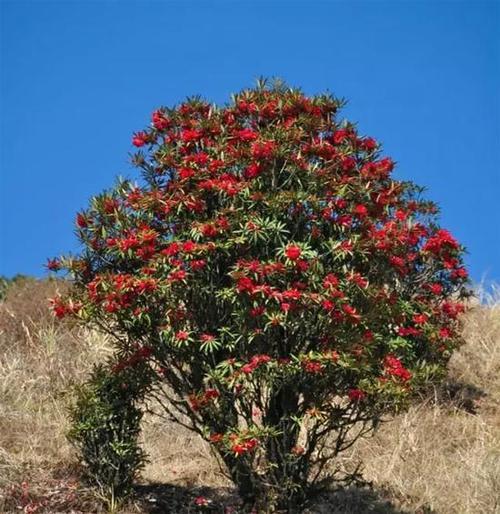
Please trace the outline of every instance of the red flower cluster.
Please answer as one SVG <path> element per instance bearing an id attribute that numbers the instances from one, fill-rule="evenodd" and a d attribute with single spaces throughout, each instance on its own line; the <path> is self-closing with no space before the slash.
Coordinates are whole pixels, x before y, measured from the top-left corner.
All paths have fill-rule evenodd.
<path id="1" fill-rule="evenodd" d="M 148 135 L 144 132 L 137 132 L 134 136 L 132 140 L 133 145 L 137 147 L 140 147 L 145 145 L 148 141 Z"/>
<path id="2" fill-rule="evenodd" d="M 61 263 L 58 259 L 53 258 L 55 259 L 48 259 L 47 264 L 46 266 L 48 270 L 53 271 L 58 271 L 62 268 Z"/>
<path id="3" fill-rule="evenodd" d="M 348 395 L 349 399 L 353 402 L 358 402 L 364 400 L 366 397 L 366 393 L 360 389 L 356 388 L 352 388 L 348 390 Z"/>
<path id="4" fill-rule="evenodd" d="M 250 374 L 263 364 L 266 364 L 272 360 L 270 356 L 264 354 L 262 355 L 254 355 L 248 363 L 242 366 L 241 371 L 246 374 Z"/>
<path id="5" fill-rule="evenodd" d="M 55 297 L 50 300 L 51 307 L 54 314 L 57 318 L 62 318 L 68 315 L 77 314 L 81 310 L 83 306 L 81 302 L 65 301 L 60 297 Z"/>
<path id="6" fill-rule="evenodd" d="M 434 253 L 439 253 L 443 250 L 456 250 L 460 247 L 457 242 L 453 236 L 446 230 L 440 228 L 433 236 L 428 239 L 423 248 L 424 251 L 428 251 Z"/>
<path id="7" fill-rule="evenodd" d="M 101 304 L 107 312 L 111 313 L 132 307 L 135 301 L 141 296 L 155 291 L 158 286 L 158 281 L 154 278 L 140 278 L 127 274 L 115 274 L 117 275 L 108 276 L 106 281 L 103 277 L 98 276 L 87 285 L 87 290 L 88 296 L 91 302 L 97 304 Z M 112 288 L 108 288 L 111 283 Z"/>
<path id="8" fill-rule="evenodd" d="M 245 441 L 237 442 L 236 442 L 232 445 L 231 449 L 236 455 L 240 455 L 244 454 L 253 450 L 257 447 L 258 443 L 258 439 L 252 438 Z"/>
<path id="9" fill-rule="evenodd" d="M 325 366 L 321 362 L 313 360 L 307 359 L 302 362 L 302 366 L 304 370 L 308 373 L 314 374 L 318 374 L 322 373 L 325 369 Z"/>
<path id="10" fill-rule="evenodd" d="M 384 372 L 388 375 L 396 377 L 402 381 L 405 382 L 411 379 L 412 375 L 410 371 L 406 369 L 399 359 L 392 354 L 388 354 L 384 360 Z"/>
<path id="11" fill-rule="evenodd" d="M 257 142 L 253 144 L 251 150 L 253 158 L 260 160 L 265 160 L 271 158 L 276 150 L 276 144 L 270 140 L 265 142 Z"/>
<path id="12" fill-rule="evenodd" d="M 208 406 L 212 401 L 216 399 L 220 396 L 220 393 L 217 389 L 210 388 L 199 394 L 193 394 L 189 395 L 188 400 L 192 410 L 194 411 L 198 411 L 203 408 Z"/>

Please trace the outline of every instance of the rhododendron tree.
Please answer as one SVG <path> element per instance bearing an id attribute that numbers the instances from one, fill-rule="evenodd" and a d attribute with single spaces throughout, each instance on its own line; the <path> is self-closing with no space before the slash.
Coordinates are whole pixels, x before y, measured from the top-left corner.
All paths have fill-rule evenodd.
<path id="1" fill-rule="evenodd" d="M 107 365 L 107 372 L 127 385 L 136 370 L 147 385 L 130 389 L 169 418 L 196 431 L 210 443 L 247 504 L 273 505 L 291 510 L 332 479 L 342 480 L 334 458 L 361 436 L 370 432 L 384 416 L 398 411 L 428 381 L 442 376 L 452 351 L 460 344 L 459 317 L 467 291 L 467 275 L 462 262 L 463 249 L 450 233 L 436 225 L 437 206 L 422 198 L 421 187 L 392 178 L 394 163 L 373 138 L 360 135 L 354 124 L 339 119 L 342 102 L 330 95 L 306 97 L 300 90 L 263 82 L 234 96 L 231 103 L 221 108 L 194 97 L 173 108 L 160 108 L 153 113 L 151 125 L 133 135 L 133 164 L 142 172 L 138 182 L 126 181 L 92 199 L 89 208 L 77 215 L 76 223 L 82 250 L 79 256 L 50 261 L 51 269 L 68 269 L 75 285 L 71 296 L 52 300 L 56 316 L 70 315 L 86 323 L 92 323 L 112 336 L 116 350 Z"/>

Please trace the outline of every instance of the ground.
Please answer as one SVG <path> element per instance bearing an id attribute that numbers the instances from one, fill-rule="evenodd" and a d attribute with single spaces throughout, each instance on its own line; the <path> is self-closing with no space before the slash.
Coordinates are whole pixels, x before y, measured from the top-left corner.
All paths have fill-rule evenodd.
<path id="1" fill-rule="evenodd" d="M 143 443 L 151 459 L 144 472 L 133 499 L 125 505 L 114 505 L 81 483 L 73 451 L 65 439 L 67 394 L 71 385 L 84 379 L 93 363 L 102 360 L 110 351 L 109 341 L 103 335 L 55 320 L 50 314 L 45 299 L 64 286 L 61 282 L 24 279 L 9 287 L 6 298 L 0 303 L 0 472 L 0 512 L 51 513 L 174 513 L 207 512 L 228 514 L 237 510 L 238 497 L 218 468 L 206 444 L 196 435 L 157 418 L 147 417 L 143 433 Z M 464 335 L 467 343 L 452 357 L 448 379 L 442 387 L 434 389 L 407 412 L 382 425 L 374 437 L 362 441 L 341 461 L 347 469 L 361 460 L 364 465 L 363 477 L 372 485 L 329 493 L 308 508 L 308 513 L 461 514 L 500 513 L 500 293 L 477 301 L 465 318 Z M 200 509 L 194 504 L 198 497 L 207 498 L 208 505 Z"/>

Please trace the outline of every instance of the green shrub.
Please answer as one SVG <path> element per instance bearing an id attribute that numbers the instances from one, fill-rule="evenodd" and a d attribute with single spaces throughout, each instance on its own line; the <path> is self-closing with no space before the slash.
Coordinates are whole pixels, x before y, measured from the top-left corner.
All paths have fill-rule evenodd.
<path id="1" fill-rule="evenodd" d="M 77 449 L 81 460 L 85 465 L 85 475 L 92 483 L 97 484 L 107 498 L 120 498 L 129 494 L 137 474 L 146 462 L 146 456 L 138 444 L 142 414 L 136 403 L 140 396 L 137 386 L 137 377 L 131 377 L 130 372 L 125 376 L 111 374 L 102 366 L 96 366 L 88 382 L 75 389 L 74 404 L 70 408 L 71 429 L 68 436 Z"/>

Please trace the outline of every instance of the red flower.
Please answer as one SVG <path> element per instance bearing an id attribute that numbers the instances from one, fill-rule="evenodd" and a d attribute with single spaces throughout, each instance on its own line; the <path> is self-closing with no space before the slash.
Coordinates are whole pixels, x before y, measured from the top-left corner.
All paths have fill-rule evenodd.
<path id="1" fill-rule="evenodd" d="M 57 271 L 61 269 L 61 264 L 59 260 L 55 258 L 53 259 L 48 259 L 46 267 L 51 271 Z"/>
<path id="2" fill-rule="evenodd" d="M 189 335 L 190 334 L 186 331 L 183 330 L 179 331 L 178 331 L 175 336 L 177 340 L 182 340 L 184 341 L 188 339 Z"/>
<path id="3" fill-rule="evenodd" d="M 356 164 L 356 160 L 352 157 L 347 157 L 343 156 L 341 159 L 341 164 L 342 170 L 347 172 L 352 170 L 354 169 Z"/>
<path id="4" fill-rule="evenodd" d="M 443 290 L 443 286 L 441 284 L 437 283 L 432 283 L 434 284 L 429 284 L 426 286 L 432 293 L 436 295 L 440 295 L 441 294 Z"/>
<path id="5" fill-rule="evenodd" d="M 237 109 L 242 113 L 247 114 L 251 113 L 256 112 L 257 108 L 256 104 L 252 102 L 248 102 L 244 100 L 240 100 L 237 104 Z"/>
<path id="6" fill-rule="evenodd" d="M 464 306 L 462 303 L 458 303 L 450 301 L 446 301 L 441 305 L 442 312 L 452 319 L 456 319 L 457 318 L 459 314 L 464 312 Z"/>
<path id="7" fill-rule="evenodd" d="M 255 355 L 251 358 L 250 362 L 241 367 L 241 371 L 246 374 L 250 374 L 262 364 L 265 364 L 271 361 L 271 357 L 265 354 L 260 354 L 262 355 Z"/>
<path id="8" fill-rule="evenodd" d="M 196 243 L 195 243 L 192 241 L 187 241 L 183 243 L 182 248 L 183 252 L 188 253 L 190 253 L 196 250 Z"/>
<path id="9" fill-rule="evenodd" d="M 328 300 L 323 300 L 322 305 L 323 309 L 324 309 L 327 311 L 332 311 L 335 306 L 335 305 L 332 301 Z"/>
<path id="10" fill-rule="evenodd" d="M 405 266 L 405 261 L 402 257 L 396 256 L 390 256 L 389 261 L 390 259 L 391 264 L 396 267 L 401 268 Z"/>
<path id="11" fill-rule="evenodd" d="M 55 297 L 50 300 L 51 307 L 54 314 L 57 318 L 62 318 L 69 314 L 77 313 L 82 307 L 82 304 L 79 302 L 71 302 L 71 299 L 67 304 L 59 297 Z"/>
<path id="12" fill-rule="evenodd" d="M 457 278 L 465 279 L 468 277 L 468 273 L 466 269 L 462 267 L 461 267 L 452 271 L 451 276 L 452 279 L 459 279 Z"/>
<path id="13" fill-rule="evenodd" d="M 374 335 L 372 331 L 370 330 L 366 330 L 363 335 L 363 339 L 368 342 L 373 341 L 374 339 Z"/>
<path id="14" fill-rule="evenodd" d="M 234 444 L 231 449 L 236 455 L 240 455 L 246 453 L 247 450 L 246 449 L 245 445 L 241 444 Z"/>
<path id="15" fill-rule="evenodd" d="M 248 363 L 243 366 L 242 365 L 241 371 L 246 374 L 250 374 L 255 370 L 257 366 L 250 363 Z"/>
<path id="16" fill-rule="evenodd" d="M 106 198 L 103 203 L 103 207 L 106 214 L 113 214 L 115 210 L 119 208 L 119 202 L 115 199 L 110 198 Z"/>
<path id="17" fill-rule="evenodd" d="M 256 286 L 252 279 L 251 279 L 247 277 L 243 277 L 238 280 L 237 287 L 238 292 L 246 292 L 253 293 L 255 289 Z"/>
<path id="18" fill-rule="evenodd" d="M 166 129 L 170 126 L 170 122 L 160 110 L 158 110 L 153 112 L 152 116 L 152 120 L 153 124 L 156 129 L 161 131 Z"/>
<path id="19" fill-rule="evenodd" d="M 276 149 L 276 144 L 270 140 L 265 142 L 257 142 L 253 143 L 252 148 L 252 156 L 257 159 L 267 159 L 273 156 Z"/>
<path id="20" fill-rule="evenodd" d="M 452 235 L 446 230 L 440 229 L 431 237 L 427 241 L 423 248 L 424 251 L 428 251 L 434 253 L 439 253 L 442 248 L 453 249 L 458 249 L 459 245 Z"/>
<path id="21" fill-rule="evenodd" d="M 330 273 L 324 278 L 323 282 L 323 286 L 328 289 L 337 287 L 339 283 L 339 280 L 334 274 Z"/>
<path id="22" fill-rule="evenodd" d="M 362 150 L 369 151 L 373 150 L 377 148 L 377 141 L 372 138 L 368 137 L 358 141 L 359 146 Z"/>
<path id="23" fill-rule="evenodd" d="M 208 499 L 202 496 L 197 496 L 199 497 L 195 498 L 194 503 L 196 506 L 208 506 L 210 502 Z"/>
<path id="24" fill-rule="evenodd" d="M 353 389 L 349 389 L 348 394 L 349 399 L 354 402 L 362 401 L 362 400 L 366 398 L 366 393 L 363 391 L 357 388 L 351 388 Z"/>
<path id="25" fill-rule="evenodd" d="M 396 219 L 397 219 L 400 221 L 404 221 L 407 219 L 408 215 L 406 212 L 398 209 L 394 214 Z"/>
<path id="26" fill-rule="evenodd" d="M 321 363 L 317 361 L 307 360 L 302 363 L 302 365 L 305 371 L 309 373 L 316 374 L 322 373 L 324 370 L 325 366 Z"/>
<path id="27" fill-rule="evenodd" d="M 419 329 L 412 327 L 400 327 L 396 330 L 398 335 L 402 337 L 411 336 L 418 336 L 422 333 Z"/>
<path id="28" fill-rule="evenodd" d="M 255 307 L 250 310 L 250 315 L 253 317 L 258 317 L 265 313 L 265 307 L 263 306 L 257 306 L 259 307 Z"/>
<path id="29" fill-rule="evenodd" d="M 361 288 L 365 288 L 368 287 L 368 280 L 363 277 L 358 273 L 354 273 L 348 278 L 353 282 L 357 285 L 357 286 Z"/>
<path id="30" fill-rule="evenodd" d="M 442 339 L 448 339 L 452 337 L 452 332 L 449 328 L 445 327 L 439 329 L 439 337 Z"/>
<path id="31" fill-rule="evenodd" d="M 194 270 L 194 271 L 203 269 L 206 265 L 206 261 L 203 259 L 197 259 L 199 260 L 194 260 L 190 262 L 191 269 Z"/>
<path id="32" fill-rule="evenodd" d="M 286 256 L 291 260 L 297 260 L 300 256 L 302 252 L 301 248 L 297 246 L 293 245 L 289 246 L 288 246 L 285 252 Z"/>
<path id="33" fill-rule="evenodd" d="M 350 319 L 352 323 L 358 323 L 361 318 L 360 314 L 358 314 L 355 308 L 347 304 L 343 304 L 345 305 L 342 305 L 342 309 L 347 316 L 349 316 Z"/>
<path id="34" fill-rule="evenodd" d="M 344 129 L 340 129 L 336 131 L 335 131 L 333 135 L 332 139 L 335 144 L 340 144 L 350 137 L 351 133 L 348 130 Z"/>
<path id="35" fill-rule="evenodd" d="M 252 163 L 244 170 L 243 175 L 245 179 L 252 179 L 256 177 L 261 173 L 262 169 L 262 167 L 260 163 Z"/>
<path id="36" fill-rule="evenodd" d="M 300 259 L 296 261 L 296 267 L 298 271 L 303 272 L 307 271 L 309 268 L 309 263 L 306 261 L 302 259 Z"/>
<path id="37" fill-rule="evenodd" d="M 255 131 L 251 129 L 247 128 L 240 130 L 235 133 L 235 137 L 241 141 L 247 142 L 248 141 L 253 141 L 258 138 L 258 133 Z"/>
<path id="38" fill-rule="evenodd" d="M 206 224 L 201 227 L 201 230 L 202 234 L 206 237 L 214 237 L 218 234 L 218 230 L 217 229 L 214 225 L 210 224 Z"/>
<path id="39" fill-rule="evenodd" d="M 413 316 L 413 322 L 418 325 L 422 325 L 426 323 L 428 319 L 428 316 L 424 314 L 417 314 Z"/>
<path id="40" fill-rule="evenodd" d="M 399 378 L 403 381 L 407 381 L 411 379 L 412 375 L 410 371 L 406 369 L 398 358 L 391 354 L 388 354 L 384 360 L 384 370 L 386 374 Z"/>
<path id="41" fill-rule="evenodd" d="M 282 295 L 284 299 L 291 300 L 299 300 L 302 296 L 302 292 L 295 288 L 284 291 Z"/>
<path id="42" fill-rule="evenodd" d="M 180 168 L 178 171 L 178 175 L 180 180 L 185 180 L 190 178 L 194 176 L 195 175 L 195 171 L 191 168 Z"/>
<path id="43" fill-rule="evenodd" d="M 204 394 L 204 398 L 207 400 L 215 399 L 219 397 L 220 395 L 219 391 L 215 389 L 207 389 Z"/>
<path id="44" fill-rule="evenodd" d="M 139 147 L 143 146 L 147 143 L 148 139 L 147 133 L 143 132 L 138 132 L 136 133 L 135 133 L 132 140 L 132 144 L 137 147 Z"/>
<path id="45" fill-rule="evenodd" d="M 237 455 L 241 455 L 255 449 L 258 443 L 257 439 L 253 438 L 247 441 L 233 444 L 232 448 L 231 448 L 233 452 Z"/>
<path id="46" fill-rule="evenodd" d="M 336 222 L 341 226 L 348 227 L 352 225 L 352 216 L 347 214 L 344 214 L 337 217 Z"/>
<path id="47" fill-rule="evenodd" d="M 201 138 L 203 134 L 201 130 L 193 129 L 184 129 L 181 133 L 181 140 L 186 143 L 190 142 L 197 141 Z"/>
<path id="48" fill-rule="evenodd" d="M 394 167 L 394 163 L 391 158 L 387 157 L 386 157 L 382 159 L 377 163 L 377 171 L 381 177 L 388 175 L 393 169 Z"/>
<path id="49" fill-rule="evenodd" d="M 67 305 L 59 298 L 54 298 L 50 300 L 53 313 L 59 319 L 64 317 L 68 312 Z"/>
<path id="50" fill-rule="evenodd" d="M 184 280 L 187 274 L 186 271 L 182 270 L 172 271 L 168 276 L 168 281 L 173 282 Z"/>
<path id="51" fill-rule="evenodd" d="M 76 222 L 77 226 L 81 228 L 86 228 L 89 224 L 89 222 L 85 215 L 81 213 L 78 213 L 77 215 Z"/>
<path id="52" fill-rule="evenodd" d="M 191 162 L 195 163 L 199 165 L 204 165 L 208 163 L 209 159 L 209 157 L 207 153 L 202 151 L 192 155 L 188 156 L 185 160 L 187 162 Z"/>
<path id="53" fill-rule="evenodd" d="M 175 242 L 168 245 L 168 246 L 163 249 L 162 249 L 160 253 L 165 256 L 170 257 L 176 255 L 179 251 L 179 244 Z"/>
<path id="54" fill-rule="evenodd" d="M 218 443 L 223 439 L 223 435 L 219 433 L 214 433 L 209 436 L 209 439 L 211 443 Z"/>
<path id="55" fill-rule="evenodd" d="M 354 213 L 360 217 L 362 218 L 367 216 L 368 212 L 367 206 L 360 204 L 354 208 Z"/>

